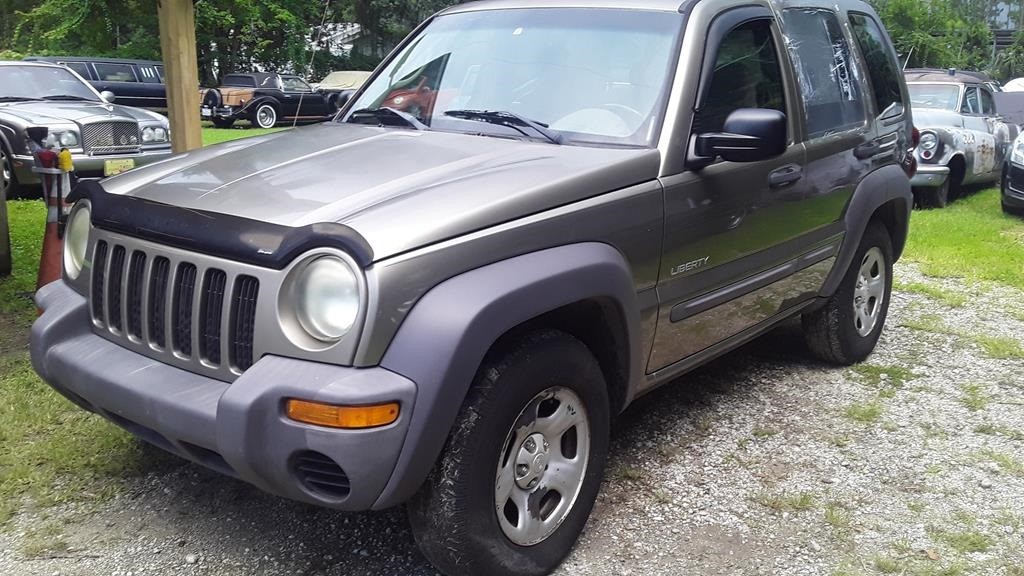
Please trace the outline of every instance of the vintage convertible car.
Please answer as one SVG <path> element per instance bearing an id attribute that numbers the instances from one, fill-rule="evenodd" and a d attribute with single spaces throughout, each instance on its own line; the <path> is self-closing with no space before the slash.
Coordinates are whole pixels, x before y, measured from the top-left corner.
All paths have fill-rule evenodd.
<path id="1" fill-rule="evenodd" d="M 231 127 L 236 120 L 248 120 L 256 127 L 269 128 L 279 123 L 305 123 L 322 121 L 332 117 L 337 110 L 336 94 L 316 91 L 304 80 L 297 76 L 272 73 L 225 74 L 219 88 L 201 90 L 201 118 L 212 121 L 215 126 L 223 128 Z"/>
<path id="2" fill-rule="evenodd" d="M 371 76 L 373 72 L 361 71 L 333 71 L 317 84 L 312 85 L 316 91 L 325 95 L 338 108 L 344 106 L 348 101 Z"/>
<path id="3" fill-rule="evenodd" d="M 911 100 L 915 125 L 921 131 L 920 144 L 916 151 L 918 170 L 912 181 L 917 204 L 928 207 L 943 207 L 956 196 L 962 185 L 992 183 L 999 180 L 1012 143 L 1020 132 L 1017 126 L 1004 120 L 998 112 L 991 88 L 991 80 L 984 74 L 951 70 L 912 69 L 905 72 Z"/>
<path id="4" fill-rule="evenodd" d="M 112 104 L 113 94 L 98 92 L 78 75 L 66 67 L 42 62 L 0 62 L 0 194 L 18 195 L 20 187 L 39 183 L 38 175 L 32 172 L 33 158 L 28 149 L 27 128 L 43 126 L 49 128 L 49 137 L 54 146 L 67 148 L 71 151 L 77 174 L 82 177 L 103 177 L 164 159 L 171 155 L 170 133 L 167 118 L 151 111 Z"/>

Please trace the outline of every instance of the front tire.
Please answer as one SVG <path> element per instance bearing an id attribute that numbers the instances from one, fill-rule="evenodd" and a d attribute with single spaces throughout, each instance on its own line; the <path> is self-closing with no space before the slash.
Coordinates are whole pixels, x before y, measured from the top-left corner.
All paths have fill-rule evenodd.
<path id="1" fill-rule="evenodd" d="M 806 341 L 813 355 L 827 362 L 842 365 L 850 365 L 865 360 L 875 348 L 885 322 L 891 296 L 893 253 L 891 238 L 886 228 L 876 220 L 869 224 L 854 258 L 836 292 L 823 307 L 801 317 Z"/>
<path id="2" fill-rule="evenodd" d="M 260 128 L 272 128 L 277 122 L 277 111 L 271 104 L 260 104 L 254 113 L 251 121 L 254 125 Z"/>
<path id="3" fill-rule="evenodd" d="M 586 345 L 563 332 L 545 331 L 532 334 L 489 356 L 479 370 L 442 455 L 422 488 L 407 507 L 414 536 L 424 555 L 446 576 L 541 576 L 552 572 L 566 557 L 584 527 L 599 490 L 607 456 L 610 415 L 607 389 L 600 367 Z"/>
<path id="4" fill-rule="evenodd" d="M 951 187 L 950 176 L 943 183 L 943 184 L 937 187 L 923 188 L 920 193 L 920 203 L 923 208 L 945 208 L 949 203 L 951 195 Z"/>
<path id="5" fill-rule="evenodd" d="M 4 145 L 0 143 L 0 201 L 19 198 L 23 191 L 17 180 L 17 177 L 14 171 L 13 158 L 8 152 Z"/>

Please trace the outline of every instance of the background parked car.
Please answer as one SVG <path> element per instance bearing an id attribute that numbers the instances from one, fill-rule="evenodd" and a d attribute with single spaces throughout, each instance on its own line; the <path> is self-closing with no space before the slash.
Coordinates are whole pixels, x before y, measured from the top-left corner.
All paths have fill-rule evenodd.
<path id="1" fill-rule="evenodd" d="M 24 60 L 50 62 L 64 65 L 73 70 L 92 85 L 98 91 L 109 91 L 115 95 L 117 104 L 148 109 L 162 113 L 167 112 L 166 88 L 164 82 L 162 61 L 134 60 L 110 58 L 67 57 L 42 57 L 32 56 Z"/>
<path id="2" fill-rule="evenodd" d="M 915 124 L 921 134 L 920 144 L 916 150 L 918 170 L 912 181 L 918 204 L 931 207 L 943 207 L 956 196 L 962 185 L 992 183 L 999 180 L 1012 143 L 1019 133 L 1018 125 L 1006 122 L 999 114 L 988 77 L 979 73 L 921 69 L 905 70 Z"/>
<path id="3" fill-rule="evenodd" d="M 326 120 L 338 110 L 325 94 L 316 92 L 302 77 L 272 73 L 225 74 L 220 87 L 201 91 L 202 102 L 200 111 L 202 118 L 213 122 L 215 126 L 223 128 L 232 126 L 236 120 L 244 119 L 261 128 L 270 128 L 281 122 L 316 122 Z"/>
<path id="4" fill-rule="evenodd" d="M 0 187 L 10 193 L 16 193 L 19 187 L 40 182 L 37 175 L 31 171 L 33 160 L 27 148 L 26 128 L 45 125 L 55 146 L 69 148 L 78 175 L 84 177 L 103 177 L 162 159 L 171 154 L 170 136 L 167 118 L 150 111 L 109 103 L 91 86 L 66 67 L 40 62 L 0 62 Z"/>
<path id="5" fill-rule="evenodd" d="M 1019 135 L 1013 143 L 1009 159 L 1005 166 L 1001 183 L 1001 205 L 1004 213 L 1018 215 L 1024 215 L 1024 135 Z"/>
<path id="6" fill-rule="evenodd" d="M 372 72 L 362 71 L 335 71 L 328 74 L 319 84 L 313 84 L 314 89 L 323 94 L 327 95 L 329 100 L 337 108 L 344 106 L 348 101 L 362 86 L 372 74 Z"/>

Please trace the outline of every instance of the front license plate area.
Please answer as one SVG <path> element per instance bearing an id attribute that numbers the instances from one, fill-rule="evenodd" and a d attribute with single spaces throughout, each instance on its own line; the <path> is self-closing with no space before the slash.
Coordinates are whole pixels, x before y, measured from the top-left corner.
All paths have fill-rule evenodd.
<path id="1" fill-rule="evenodd" d="M 134 168 L 135 164 L 134 159 L 118 159 L 106 160 L 104 163 L 104 175 L 108 177 L 123 173 Z"/>

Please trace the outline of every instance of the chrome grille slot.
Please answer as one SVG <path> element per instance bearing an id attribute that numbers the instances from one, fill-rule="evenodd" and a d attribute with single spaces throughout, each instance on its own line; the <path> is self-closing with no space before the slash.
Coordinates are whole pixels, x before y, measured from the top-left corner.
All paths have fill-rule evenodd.
<path id="1" fill-rule="evenodd" d="M 190 253 L 94 228 L 93 264 L 89 284 L 89 301 L 95 331 L 103 337 L 129 349 L 171 365 L 231 382 L 254 363 L 257 314 L 261 270 L 199 254 Z"/>
<path id="2" fill-rule="evenodd" d="M 142 340 L 143 335 L 143 295 L 145 275 L 145 267 L 147 258 L 144 252 L 134 251 L 130 257 L 127 285 L 127 332 L 131 337 Z"/>
<path id="3" fill-rule="evenodd" d="M 133 153 L 141 151 L 141 144 L 138 124 L 134 122 L 103 122 L 82 126 L 82 136 L 83 148 L 87 153 L 95 155 Z"/>
<path id="4" fill-rule="evenodd" d="M 233 331 L 233 337 L 231 343 L 231 363 L 236 369 L 243 371 L 250 367 L 254 360 L 253 353 L 254 328 L 259 287 L 259 280 L 250 276 L 240 276 L 237 281 L 232 299 L 232 317 L 231 324 Z"/>
<path id="5" fill-rule="evenodd" d="M 221 364 L 221 326 L 225 296 L 226 275 L 222 270 L 210 269 L 206 272 L 203 285 L 202 298 L 200 304 L 200 320 L 199 351 L 201 358 L 215 365 Z"/>
<path id="6" fill-rule="evenodd" d="M 193 264 L 183 263 L 179 265 L 174 281 L 172 309 L 173 318 L 172 325 L 173 336 L 172 341 L 175 350 L 186 357 L 192 357 L 192 345 L 193 321 L 192 317 L 195 292 L 195 285 L 197 270 Z"/>
<path id="7" fill-rule="evenodd" d="M 110 328 L 119 332 L 123 330 L 122 303 L 124 268 L 126 251 L 123 246 L 118 245 L 114 247 L 111 257 L 107 286 L 107 304 L 108 324 Z"/>

